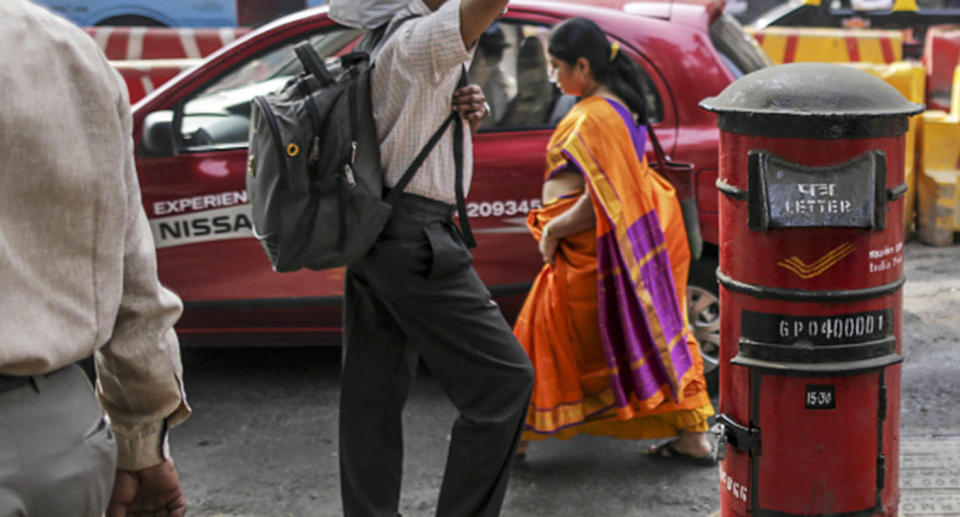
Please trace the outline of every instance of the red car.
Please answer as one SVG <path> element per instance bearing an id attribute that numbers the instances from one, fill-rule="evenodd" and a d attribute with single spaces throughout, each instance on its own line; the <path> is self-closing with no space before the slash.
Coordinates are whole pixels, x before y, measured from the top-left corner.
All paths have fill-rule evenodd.
<path id="1" fill-rule="evenodd" d="M 275 274 L 258 242 L 251 235 L 250 210 L 245 189 L 249 103 L 253 96 L 275 90 L 302 70 L 292 50 L 296 43 L 309 38 L 323 57 L 350 51 L 361 33 L 332 23 L 324 6 L 295 14 L 260 28 L 212 55 L 200 66 L 170 81 L 134 106 L 137 159 L 144 204 L 158 248 L 160 280 L 184 298 L 186 311 L 177 328 L 185 343 L 211 337 L 219 344 L 301 342 L 324 342 L 340 336 L 343 270 Z M 695 165 L 697 194 L 704 238 L 709 244 L 717 242 L 717 131 L 714 116 L 696 106 L 702 98 L 720 93 L 733 79 L 770 63 L 757 45 L 723 9 L 723 0 L 695 3 L 612 0 L 589 3 L 516 0 L 488 34 L 496 44 L 483 46 L 501 50 L 474 60 L 473 79 L 486 81 L 496 118 L 475 136 L 475 172 L 467 208 L 480 245 L 474 250 L 476 267 L 509 319 L 515 315 L 542 261 L 523 223 L 528 212 L 540 205 L 545 149 L 554 124 L 576 100 L 562 95 L 549 80 L 545 47 L 550 26 L 568 17 L 585 16 L 597 22 L 645 70 L 652 123 L 668 154 Z M 708 246 L 704 259 L 693 266 L 690 308 L 708 363 L 715 362 L 719 326 L 715 276 L 716 249 Z"/>

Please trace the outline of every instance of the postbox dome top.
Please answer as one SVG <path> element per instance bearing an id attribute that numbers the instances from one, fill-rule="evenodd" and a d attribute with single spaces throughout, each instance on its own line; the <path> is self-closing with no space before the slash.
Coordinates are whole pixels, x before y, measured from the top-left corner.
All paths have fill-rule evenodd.
<path id="1" fill-rule="evenodd" d="M 890 133 L 901 134 L 906 131 L 907 117 L 922 112 L 924 105 L 907 101 L 895 88 L 878 78 L 849 66 L 823 63 L 791 63 L 762 69 L 744 76 L 731 84 L 717 96 L 706 98 L 699 104 L 702 108 L 718 113 L 720 128 L 739 133 L 822 138 L 821 130 L 827 129 L 832 138 L 847 136 L 880 136 Z M 863 130 L 869 126 L 865 134 L 849 134 L 850 126 Z M 790 132 L 789 136 L 771 133 Z M 781 126 L 785 122 L 795 123 L 786 127 Z"/>

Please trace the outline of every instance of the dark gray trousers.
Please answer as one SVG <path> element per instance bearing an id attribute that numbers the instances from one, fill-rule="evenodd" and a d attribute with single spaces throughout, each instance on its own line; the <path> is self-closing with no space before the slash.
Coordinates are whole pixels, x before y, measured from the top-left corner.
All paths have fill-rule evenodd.
<path id="1" fill-rule="evenodd" d="M 460 414 L 453 428 L 436 514 L 442 517 L 499 516 L 515 449 L 521 432 L 533 384 L 533 367 L 472 265 L 472 258 L 452 218 L 453 207 L 418 196 L 403 195 L 377 244 L 363 261 L 348 268 L 345 293 L 344 358 L 340 410 L 340 461 L 343 508 L 347 517 L 397 516 L 399 502 L 403 459 L 402 410 L 417 369 L 418 356 L 438 379 Z"/>
<path id="2" fill-rule="evenodd" d="M 90 381 L 79 366 L 73 365 L 20 383 L 12 378 L 0 378 L 0 517 L 102 517 L 112 491 L 116 465 L 116 445 L 102 411 L 96 402 Z"/>

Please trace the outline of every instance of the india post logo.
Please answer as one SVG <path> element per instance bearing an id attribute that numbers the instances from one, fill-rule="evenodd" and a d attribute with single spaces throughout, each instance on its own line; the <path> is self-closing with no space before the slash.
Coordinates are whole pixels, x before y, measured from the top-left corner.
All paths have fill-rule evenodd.
<path id="1" fill-rule="evenodd" d="M 789 270 L 803 279 L 810 279 L 821 275 L 856 250 L 856 246 L 849 242 L 847 242 L 835 248 L 819 259 L 810 264 L 806 263 L 797 256 L 793 256 L 787 259 L 778 261 L 777 265 Z"/>

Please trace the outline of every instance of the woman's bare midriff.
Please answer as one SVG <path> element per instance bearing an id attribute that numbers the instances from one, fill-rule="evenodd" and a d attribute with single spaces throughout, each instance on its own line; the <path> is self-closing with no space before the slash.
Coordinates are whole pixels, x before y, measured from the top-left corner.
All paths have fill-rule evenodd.
<path id="1" fill-rule="evenodd" d="M 545 205 L 560 197 L 583 189 L 584 185 L 584 177 L 577 171 L 562 170 L 556 173 L 549 179 L 544 182 L 542 190 L 542 201 Z"/>

